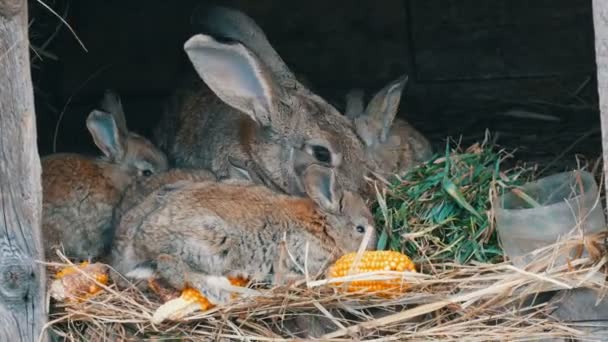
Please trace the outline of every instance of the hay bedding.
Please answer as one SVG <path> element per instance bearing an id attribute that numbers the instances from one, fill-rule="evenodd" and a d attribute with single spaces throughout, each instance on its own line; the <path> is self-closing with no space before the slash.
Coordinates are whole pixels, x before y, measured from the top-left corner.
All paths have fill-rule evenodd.
<path id="1" fill-rule="evenodd" d="M 384 277 L 399 277 L 411 287 L 400 297 L 388 299 L 368 294 L 346 294 L 333 287 L 324 279 L 304 281 L 288 288 L 261 289 L 258 296 L 240 299 L 226 307 L 217 307 L 206 312 L 193 314 L 178 322 L 166 322 L 156 326 L 150 324 L 150 318 L 160 303 L 158 299 L 133 287 L 119 290 L 112 284 L 99 294 L 79 303 L 56 304 L 48 327 L 65 340 L 75 341 L 138 340 L 146 339 L 155 340 L 175 339 L 192 340 L 244 340 L 259 341 L 284 340 L 296 337 L 297 330 L 285 322 L 299 315 L 322 317 L 331 332 L 319 338 L 323 340 L 381 339 L 394 340 L 492 341 L 496 340 L 523 341 L 545 338 L 572 337 L 589 340 L 580 324 L 558 322 L 551 317 L 552 307 L 544 303 L 537 304 L 525 302 L 539 292 L 584 287 L 596 290 L 601 298 L 608 289 L 604 282 L 606 258 L 603 253 L 604 235 L 597 235 L 584 240 L 572 239 L 534 252 L 537 260 L 524 270 L 515 268 L 508 263 L 491 264 L 475 263 L 464 265 L 451 263 L 419 264 L 420 273 L 378 273 L 364 275 L 368 279 L 380 279 Z M 560 268 L 552 265 L 556 254 L 582 246 L 590 253 L 590 257 L 574 259 Z M 608 337 L 595 334 L 593 338 L 604 341 Z M 331 281 L 347 281 L 347 278 L 336 278 Z"/>

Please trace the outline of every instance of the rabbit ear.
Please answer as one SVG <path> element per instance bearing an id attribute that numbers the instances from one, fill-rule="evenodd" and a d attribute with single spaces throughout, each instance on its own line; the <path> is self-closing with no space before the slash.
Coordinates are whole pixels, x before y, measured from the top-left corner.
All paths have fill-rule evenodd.
<path id="1" fill-rule="evenodd" d="M 228 166 L 229 178 L 237 180 L 244 180 L 254 184 L 260 185 L 264 185 L 269 186 L 263 180 L 256 172 L 254 167 L 249 163 L 238 160 L 228 156 Z"/>
<path id="2" fill-rule="evenodd" d="M 228 157 L 228 167 L 229 175 L 231 179 L 238 179 L 253 182 L 254 180 L 250 171 L 246 167 L 246 166 L 241 163 L 233 158 Z"/>
<path id="3" fill-rule="evenodd" d="M 191 18 L 191 22 L 196 31 L 207 33 L 215 37 L 221 37 L 243 43 L 249 49 L 256 54 L 273 75 L 279 84 L 284 87 L 292 88 L 297 81 L 293 73 L 271 45 L 263 31 L 253 19 L 241 11 L 222 6 L 207 4 L 203 4 L 196 8 Z"/>
<path id="4" fill-rule="evenodd" d="M 273 79 L 272 75 L 256 56 L 243 45 L 237 42 L 229 43 L 220 43 L 210 36 L 198 34 L 189 39 L 183 47 L 198 74 L 217 96 L 229 105 L 243 112 L 262 125 L 267 126 L 273 121 L 276 110 L 277 95 L 279 91 Z"/>
<path id="5" fill-rule="evenodd" d="M 114 161 L 122 161 L 126 153 L 126 148 L 125 141 L 120 133 L 114 116 L 106 112 L 95 110 L 90 113 L 86 121 L 87 127 L 92 136 L 97 147 L 109 158 Z"/>
<path id="6" fill-rule="evenodd" d="M 356 128 L 358 133 L 363 139 L 368 146 L 386 142 L 387 138 L 394 119 L 398 111 L 403 90 L 408 81 L 408 76 L 406 75 L 390 83 L 378 92 L 372 99 L 365 110 L 365 115 L 355 119 Z"/>
<path id="7" fill-rule="evenodd" d="M 361 89 L 353 89 L 346 94 L 345 99 L 346 105 L 345 114 L 349 119 L 353 120 L 358 117 L 364 114 L 364 91 Z"/>
<path id="8" fill-rule="evenodd" d="M 302 175 L 302 181 L 306 194 L 325 211 L 334 213 L 339 211 L 340 203 L 341 193 L 336 183 L 335 175 L 332 169 L 315 164 L 313 164 L 306 168 Z"/>
<path id="9" fill-rule="evenodd" d="M 103 98 L 101 102 L 101 109 L 104 111 L 113 115 L 115 119 L 116 124 L 120 134 L 122 134 L 124 138 L 128 135 L 128 131 L 123 107 L 121 99 L 115 91 L 111 90 L 106 90 Z"/>

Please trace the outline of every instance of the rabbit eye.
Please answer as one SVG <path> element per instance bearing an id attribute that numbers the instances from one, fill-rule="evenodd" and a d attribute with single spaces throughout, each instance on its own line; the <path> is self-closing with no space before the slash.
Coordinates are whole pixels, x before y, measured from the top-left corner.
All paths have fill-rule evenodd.
<path id="1" fill-rule="evenodd" d="M 317 161 L 324 163 L 331 164 L 331 153 L 326 147 L 318 145 L 316 145 L 312 147 L 312 149 L 313 155 Z"/>
<path id="2" fill-rule="evenodd" d="M 361 225 L 358 225 L 356 228 L 357 232 L 362 234 L 365 233 L 365 227 Z"/>
<path id="3" fill-rule="evenodd" d="M 150 177 L 152 175 L 152 171 L 147 169 L 142 171 L 142 175 L 146 177 Z"/>

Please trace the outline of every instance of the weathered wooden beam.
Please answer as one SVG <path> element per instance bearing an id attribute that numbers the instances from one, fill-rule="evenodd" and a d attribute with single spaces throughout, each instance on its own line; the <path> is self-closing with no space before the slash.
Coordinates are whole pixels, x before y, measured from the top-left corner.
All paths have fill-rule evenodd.
<path id="1" fill-rule="evenodd" d="M 608 1 L 604 0 L 593 0 L 593 15 L 595 34 L 595 43 L 599 102 L 601 120 L 602 140 L 603 157 L 604 183 L 608 193 L 608 182 L 606 182 L 608 174 Z"/>
<path id="2" fill-rule="evenodd" d="M 45 269 L 37 260 L 43 260 L 40 234 L 41 204 L 41 167 L 37 148 L 36 129 L 32 82 L 30 73 L 27 4 L 25 0 L 0 0 L 0 341 L 37 341 L 46 322 L 47 314 L 45 299 Z"/>

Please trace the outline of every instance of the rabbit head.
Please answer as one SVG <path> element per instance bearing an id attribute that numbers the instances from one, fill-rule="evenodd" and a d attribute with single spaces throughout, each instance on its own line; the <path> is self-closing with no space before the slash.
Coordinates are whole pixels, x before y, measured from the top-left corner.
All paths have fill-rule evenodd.
<path id="1" fill-rule="evenodd" d="M 334 118 L 336 110 L 326 111 L 317 111 L 320 115 L 312 116 L 305 113 L 301 115 L 308 121 L 319 120 L 319 127 L 339 139 L 346 137 L 343 144 L 337 142 L 337 147 L 330 141 L 331 147 L 339 151 L 331 150 L 324 145 L 328 139 L 321 140 L 322 144 L 309 143 L 309 153 L 315 161 L 330 159 L 325 156 L 336 154 L 339 159 L 343 149 L 351 149 L 356 158 L 343 154 L 344 170 L 337 169 L 339 180 L 346 179 L 358 184 L 365 174 L 366 169 L 374 167 L 374 171 L 386 175 L 408 168 L 413 163 L 411 159 L 424 160 L 430 158 L 432 152 L 428 141 L 404 120 L 395 119 L 402 91 L 407 81 L 407 77 L 402 77 L 379 91 L 366 108 L 360 103 L 360 110 L 350 111 L 357 114 L 357 120 L 350 116 L 353 127 L 349 126 Z M 252 18 L 237 10 L 220 6 L 202 5 L 194 13 L 191 20 L 195 29 L 215 36 L 238 41 L 257 56 L 278 83 L 293 91 L 301 90 L 298 97 L 309 99 L 302 102 L 325 102 L 305 87 L 306 82 L 298 81 L 292 72 L 271 45 L 263 31 Z M 341 128 L 336 130 L 329 129 L 320 116 L 338 123 Z M 356 143 L 348 142 L 354 134 L 360 141 Z M 360 159 L 365 159 L 365 164 L 355 165 Z M 300 119 L 297 124 L 299 129 L 302 124 Z M 291 107 L 299 111 L 304 108 Z"/>
<path id="2" fill-rule="evenodd" d="M 432 149 L 428 140 L 404 120 L 395 118 L 398 111 L 401 97 L 408 80 L 407 75 L 391 82 L 375 94 L 365 108 L 364 105 L 364 94 L 362 90 L 355 89 L 346 94 L 346 116 L 352 120 L 366 145 L 368 157 L 374 159 L 379 168 L 377 171 L 386 175 L 399 174 L 405 171 L 412 166 L 430 159 L 432 155 Z"/>
<path id="3" fill-rule="evenodd" d="M 350 252 L 358 250 L 366 235 L 370 235 L 365 249 L 374 249 L 377 242 L 377 235 L 374 225 L 372 215 L 363 198 L 357 193 L 343 189 L 336 181 L 335 173 L 332 169 L 318 165 L 310 165 L 301 172 L 300 180 L 307 195 L 320 209 L 324 213 L 329 227 L 325 233 L 334 241 L 342 253 Z"/>
<path id="4" fill-rule="evenodd" d="M 106 91 L 101 104 L 101 110 L 94 110 L 89 116 L 86 121 L 87 128 L 91 134 L 96 145 L 101 151 L 107 160 L 114 164 L 118 165 L 121 170 L 133 177 L 147 177 L 168 169 L 168 162 L 164 153 L 157 148 L 147 139 L 135 133 L 128 131 L 122 104 L 118 95 L 112 91 Z"/>
<path id="5" fill-rule="evenodd" d="M 302 194 L 304 189 L 298 187 L 297 176 L 294 171 L 297 165 L 319 164 L 334 169 L 339 183 L 346 189 L 356 191 L 362 187 L 365 175 L 369 167 L 366 156 L 363 141 L 356 133 L 353 123 L 324 100 L 307 89 L 293 78 L 283 74 L 279 77 L 250 50 L 240 42 L 221 42 L 208 35 L 198 34 L 186 41 L 184 48 L 197 73 L 207 85 L 223 102 L 245 114 L 251 119 L 241 128 L 249 154 L 257 167 L 256 171 L 262 178 L 271 179 L 278 188 L 293 194 Z"/>

